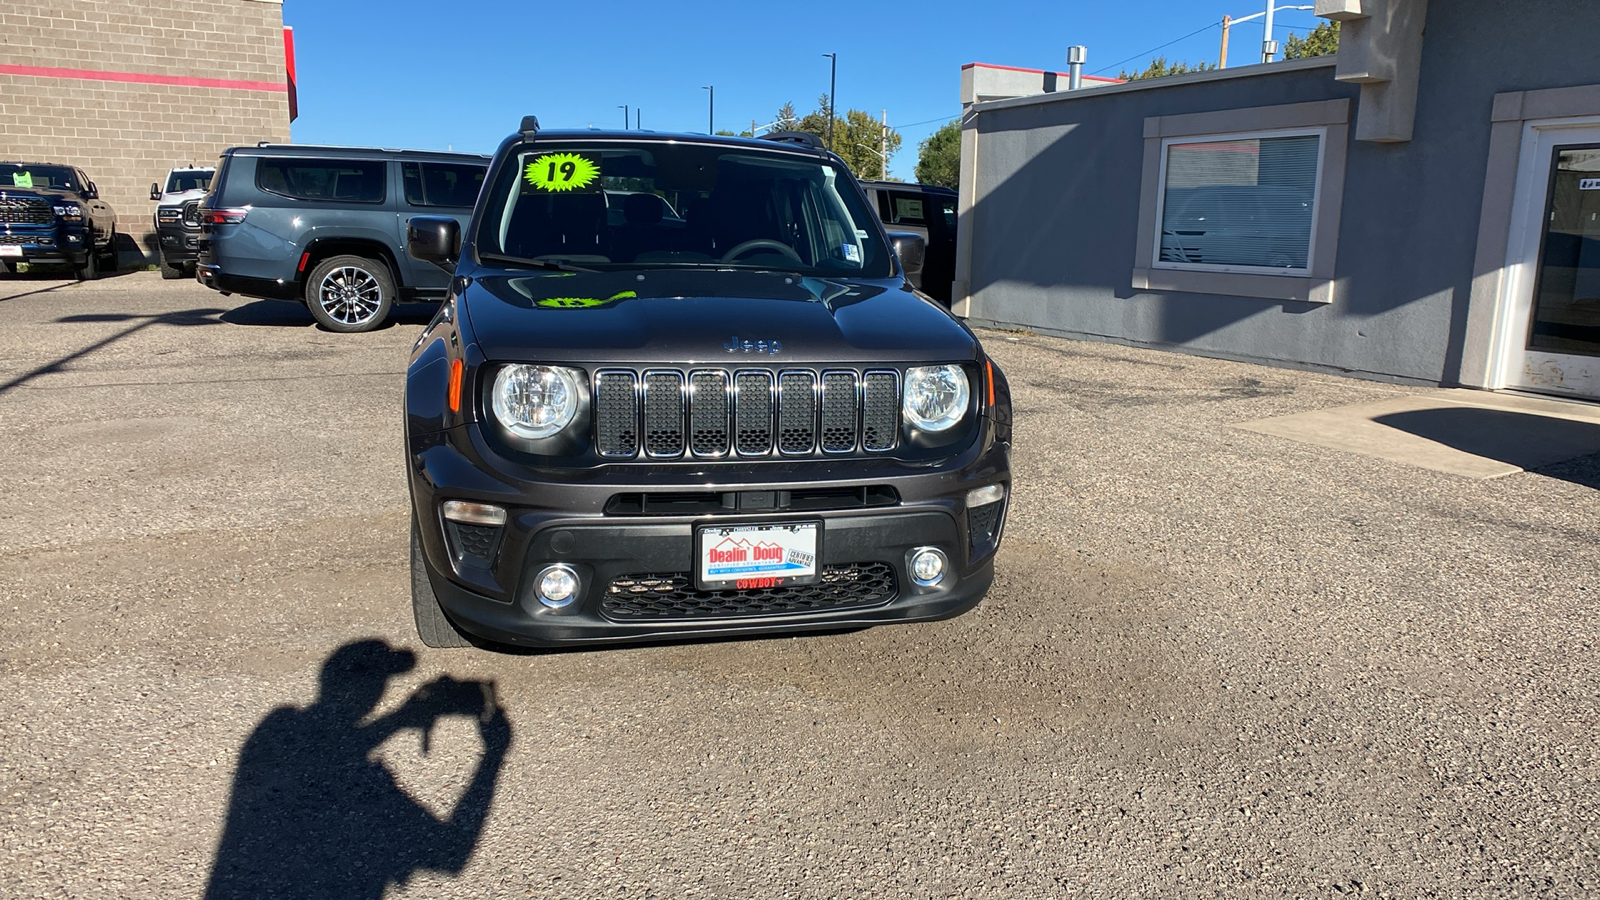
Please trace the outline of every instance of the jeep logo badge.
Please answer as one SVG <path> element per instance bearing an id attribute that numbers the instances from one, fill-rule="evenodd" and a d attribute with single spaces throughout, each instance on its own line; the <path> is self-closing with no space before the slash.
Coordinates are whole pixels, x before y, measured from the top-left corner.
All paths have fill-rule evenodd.
<path id="1" fill-rule="evenodd" d="M 781 351 L 782 345 L 780 341 L 774 340 L 741 340 L 737 335 L 733 335 L 728 342 L 723 343 L 724 349 L 730 353 L 740 352 L 749 353 L 760 353 L 775 355 Z"/>

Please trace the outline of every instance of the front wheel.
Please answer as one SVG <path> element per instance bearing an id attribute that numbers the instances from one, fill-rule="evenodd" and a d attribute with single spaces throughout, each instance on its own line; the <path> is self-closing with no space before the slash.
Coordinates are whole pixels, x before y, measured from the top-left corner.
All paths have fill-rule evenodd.
<path id="1" fill-rule="evenodd" d="M 161 277 L 166 280 L 176 280 L 185 277 L 186 272 L 184 267 L 171 265 L 163 256 L 159 265 Z"/>
<path id="2" fill-rule="evenodd" d="M 310 312 L 319 324 L 331 331 L 343 333 L 355 333 L 373 330 L 386 322 L 393 305 L 395 290 L 392 276 L 386 264 L 380 261 L 349 255 L 333 256 L 318 264 L 312 271 L 305 288 L 305 299 Z"/>
<path id="3" fill-rule="evenodd" d="M 117 231 L 113 225 L 105 250 L 103 252 L 103 260 L 101 264 L 102 271 L 112 273 L 118 272 L 119 266 L 117 244 Z"/>
<path id="4" fill-rule="evenodd" d="M 99 275 L 98 256 L 91 245 L 86 255 L 84 263 L 74 268 L 74 273 L 77 281 L 83 282 L 97 279 Z"/>
<path id="5" fill-rule="evenodd" d="M 430 648 L 457 648 L 473 646 L 472 642 L 449 620 L 440 605 L 427 573 L 418 526 L 413 518 L 411 526 L 410 568 L 411 574 L 411 589 L 415 626 L 422 643 Z"/>

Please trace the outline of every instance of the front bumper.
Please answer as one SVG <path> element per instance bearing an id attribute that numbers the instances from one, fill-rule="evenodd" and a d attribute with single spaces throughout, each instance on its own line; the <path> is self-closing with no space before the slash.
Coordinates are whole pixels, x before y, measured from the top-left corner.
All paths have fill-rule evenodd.
<path id="1" fill-rule="evenodd" d="M 187 229 L 180 225 L 159 225 L 157 229 L 159 247 L 163 257 L 169 265 L 175 267 L 191 265 L 197 262 L 199 257 L 198 244 L 200 233 L 198 229 Z"/>
<path id="2" fill-rule="evenodd" d="M 89 251 L 87 232 L 83 229 L 66 227 L 34 230 L 22 230 L 14 226 L 10 228 L 0 227 L 0 262 L 82 266 L 86 262 Z"/>
<path id="3" fill-rule="evenodd" d="M 411 489 L 427 577 L 445 613 L 463 630 L 490 641 L 536 646 L 798 632 L 950 618 L 977 606 L 992 583 L 994 555 L 1001 537 L 1005 502 L 978 515 L 965 509 L 965 496 L 973 488 L 999 483 L 1009 489 L 1008 448 L 983 441 L 945 465 L 917 468 L 883 460 L 831 460 L 824 463 L 725 464 L 718 466 L 630 465 L 552 474 L 550 479 L 507 484 L 505 466 L 485 466 L 468 427 L 414 440 L 408 455 Z M 697 526 L 820 521 L 819 566 L 832 568 L 824 583 L 847 587 L 702 592 L 693 585 Z M 665 499 L 704 490 L 739 495 L 846 487 L 871 488 L 897 497 L 895 504 L 826 509 L 741 509 L 673 515 L 616 514 L 615 497 L 647 494 Z M 550 609 L 535 597 L 536 573 L 552 563 L 565 563 L 580 576 L 578 599 L 562 609 Z M 466 528 L 444 521 L 440 508 L 447 499 L 491 503 L 507 509 L 505 526 Z M 912 550 L 930 546 L 942 549 L 950 562 L 945 577 L 936 586 L 920 587 L 907 572 Z M 677 585 L 665 600 L 643 586 Z"/>

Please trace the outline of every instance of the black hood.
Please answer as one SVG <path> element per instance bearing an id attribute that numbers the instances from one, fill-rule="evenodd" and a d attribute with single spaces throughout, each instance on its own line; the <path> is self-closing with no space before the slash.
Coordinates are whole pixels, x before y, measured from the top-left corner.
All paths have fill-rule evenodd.
<path id="1" fill-rule="evenodd" d="M 483 274 L 470 279 L 461 296 L 462 310 L 486 359 L 635 365 L 660 362 L 684 365 L 728 363 L 780 366 L 790 363 L 866 363 L 963 361 L 977 358 L 977 343 L 971 334 L 937 304 L 921 298 L 899 282 L 833 280 L 779 273 L 689 269 L 584 273 Z"/>
<path id="2" fill-rule="evenodd" d="M 0 199 L 43 199 L 54 203 L 64 199 L 69 199 L 80 202 L 82 201 L 76 190 L 41 188 L 21 188 L 7 187 L 0 190 Z"/>

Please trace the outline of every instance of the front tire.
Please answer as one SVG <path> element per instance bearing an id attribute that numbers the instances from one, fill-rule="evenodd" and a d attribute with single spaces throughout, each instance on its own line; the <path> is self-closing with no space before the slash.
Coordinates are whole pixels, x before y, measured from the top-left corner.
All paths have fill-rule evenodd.
<path id="1" fill-rule="evenodd" d="M 380 261 L 352 255 L 340 255 L 324 260 L 313 269 L 305 287 L 305 302 L 316 321 L 328 330 L 341 333 L 356 333 L 370 331 L 382 325 L 387 319 L 393 306 L 395 293 L 394 280 L 386 264 Z"/>
<path id="2" fill-rule="evenodd" d="M 74 267 L 74 274 L 77 281 L 82 282 L 95 280 L 99 277 L 98 256 L 92 245 L 87 252 L 83 265 Z"/>
<path id="3" fill-rule="evenodd" d="M 181 266 L 173 266 L 163 257 L 159 264 L 161 277 L 166 280 L 177 280 L 185 277 L 185 269 Z"/>
<path id="4" fill-rule="evenodd" d="M 448 618 L 441 607 L 429 579 L 422 550 L 419 529 L 414 516 L 411 525 L 410 563 L 412 600 L 415 625 L 420 639 L 425 646 L 432 648 L 459 648 L 473 646 L 472 642 Z"/>
<path id="5" fill-rule="evenodd" d="M 102 272 L 116 273 L 119 268 L 117 245 L 117 231 L 113 225 L 103 256 L 101 266 Z"/>

